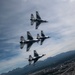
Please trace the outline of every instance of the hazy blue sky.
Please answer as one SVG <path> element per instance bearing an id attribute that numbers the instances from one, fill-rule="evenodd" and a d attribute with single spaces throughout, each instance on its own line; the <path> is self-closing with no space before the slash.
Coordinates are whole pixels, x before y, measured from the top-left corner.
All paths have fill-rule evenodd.
<path id="1" fill-rule="evenodd" d="M 28 61 L 24 58 L 28 58 L 28 57 L 31 53 L 33 56 L 33 50 L 35 49 L 40 54 L 47 53 L 45 54 L 47 55 L 39 60 L 43 60 L 49 57 L 54 56 L 63 52 L 70 51 L 75 49 L 75 0 L 0 0 L 0 73 L 2 73 L 7 72 L 11 70 L 19 67 L 23 67 L 28 64 Z M 26 52 L 26 47 L 25 45 L 23 49 L 20 49 L 20 43 L 19 45 L 20 40 L 20 36 L 24 35 L 23 36 L 27 39 L 26 32 L 29 31 L 30 31 L 33 37 L 36 38 L 37 33 L 40 33 L 41 30 L 43 30 L 45 34 L 50 36 L 51 38 L 44 41 L 43 45 L 41 47 L 39 42 L 39 44 L 37 43 L 33 44 L 29 52 Z M 30 16 L 32 12 L 35 15 L 36 10 L 37 11 L 38 11 L 43 20 L 44 19 L 49 21 L 48 23 L 42 24 L 40 25 L 38 30 L 35 30 L 35 25 L 31 26 L 30 23 Z"/>

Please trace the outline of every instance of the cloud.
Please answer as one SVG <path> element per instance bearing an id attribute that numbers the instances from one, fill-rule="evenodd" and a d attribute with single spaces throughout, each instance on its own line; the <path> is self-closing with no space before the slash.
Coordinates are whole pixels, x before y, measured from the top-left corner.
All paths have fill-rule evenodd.
<path id="1" fill-rule="evenodd" d="M 13 69 L 18 67 L 22 67 L 28 64 L 27 60 L 25 60 L 25 56 L 27 59 L 30 54 L 33 55 L 33 50 L 38 50 L 36 51 L 40 54 L 42 54 L 46 53 L 46 55 L 45 57 L 40 60 L 42 60 L 46 59 L 46 58 L 51 56 L 51 57 L 61 53 L 64 52 L 71 50 L 74 50 L 75 48 L 74 44 L 75 44 L 75 26 L 75 8 L 75 2 L 74 4 L 73 0 L 69 0 L 69 3 L 68 0 L 45 0 L 47 1 L 41 0 L 35 0 L 37 1 L 31 0 L 10 0 L 4 1 L 6 0 L 1 0 L 0 5 L 1 10 L 0 15 L 0 43 L 1 41 L 0 50 L 0 64 L 1 70 L 0 68 L 0 73 L 6 72 Z M 29 31 L 31 32 L 32 36 L 34 36 L 36 39 L 36 34 L 39 33 L 39 35 L 41 30 L 43 30 L 45 34 L 45 35 L 49 35 L 51 38 L 44 41 L 43 45 L 41 46 L 37 43 L 33 44 L 29 52 L 26 52 L 26 46 L 25 44 L 24 49 L 21 50 L 19 46 L 20 38 L 21 34 L 22 35 L 27 39 L 26 32 Z M 45 19 L 49 21 L 48 23 L 42 24 L 40 25 L 38 30 L 35 30 L 35 25 L 31 26 L 30 23 L 30 16 L 32 12 L 35 16 L 35 11 L 38 10 L 40 15 L 43 19 Z M 9 66 L 6 65 L 10 64 L 9 65 Z"/>

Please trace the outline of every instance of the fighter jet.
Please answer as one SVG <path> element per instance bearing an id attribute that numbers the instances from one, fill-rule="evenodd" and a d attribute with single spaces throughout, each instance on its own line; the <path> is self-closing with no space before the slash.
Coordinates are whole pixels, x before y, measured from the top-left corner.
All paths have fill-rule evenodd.
<path id="1" fill-rule="evenodd" d="M 37 36 L 37 40 L 38 38 L 41 42 L 41 44 L 40 42 L 41 46 L 45 39 L 51 38 L 49 36 L 45 36 L 42 30 L 41 33 L 41 37 L 38 33 Z"/>
<path id="2" fill-rule="evenodd" d="M 30 51 L 29 50 L 33 43 L 38 42 L 39 42 L 39 39 L 33 39 L 33 38 L 29 31 L 27 31 L 27 39 L 26 41 L 22 35 L 20 38 L 20 48 L 22 49 L 23 48 L 25 44 L 27 44 L 27 48 L 26 51 Z"/>
<path id="3" fill-rule="evenodd" d="M 38 28 L 41 23 L 45 23 L 49 21 L 44 20 L 43 21 L 39 15 L 38 11 L 36 11 L 36 17 L 35 19 L 33 14 L 31 14 L 31 20 L 30 18 L 31 22 L 31 25 L 33 25 L 35 21 L 36 25 L 36 29 L 38 29 Z"/>
<path id="4" fill-rule="evenodd" d="M 40 56 L 36 51 L 35 49 L 34 52 L 34 56 L 33 58 L 30 54 L 29 56 L 29 60 L 28 58 L 29 64 L 30 66 L 33 60 L 33 64 L 35 65 L 35 64 L 38 60 L 39 59 L 44 56 L 46 55 L 44 54 Z"/>

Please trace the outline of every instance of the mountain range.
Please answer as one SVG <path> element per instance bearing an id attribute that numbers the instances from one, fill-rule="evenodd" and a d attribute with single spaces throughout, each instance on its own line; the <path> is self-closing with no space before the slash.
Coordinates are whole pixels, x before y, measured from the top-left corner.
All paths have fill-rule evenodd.
<path id="1" fill-rule="evenodd" d="M 70 50 L 72 51 L 65 52 L 57 55 L 53 57 L 50 57 L 42 61 L 38 61 L 35 65 L 36 66 L 30 65 L 26 65 L 25 67 L 21 68 L 17 68 L 13 70 L 8 72 L 9 73 L 3 73 L 0 75 L 27 75 L 35 72 L 45 68 L 52 67 L 59 65 L 62 63 L 64 63 L 64 62 L 69 60 L 75 57 L 75 50 Z"/>

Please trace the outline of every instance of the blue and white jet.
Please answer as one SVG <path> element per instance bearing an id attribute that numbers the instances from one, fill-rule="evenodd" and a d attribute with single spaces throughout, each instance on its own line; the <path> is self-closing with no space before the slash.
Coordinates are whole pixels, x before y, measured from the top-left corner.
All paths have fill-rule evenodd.
<path id="1" fill-rule="evenodd" d="M 36 17 L 35 19 L 33 14 L 31 14 L 31 20 L 30 18 L 31 22 L 31 25 L 35 24 L 34 23 L 35 21 L 36 25 L 36 29 L 38 29 L 38 28 L 41 23 L 47 23 L 49 21 L 44 20 L 43 21 L 39 15 L 38 11 L 36 11 Z"/>
<path id="2" fill-rule="evenodd" d="M 23 48 L 25 44 L 27 44 L 27 48 L 26 51 L 30 51 L 29 50 L 33 43 L 38 42 L 39 42 L 39 39 L 33 39 L 33 38 L 29 31 L 27 31 L 27 39 L 26 41 L 22 35 L 20 38 L 20 48 L 22 49 Z"/>
<path id="3" fill-rule="evenodd" d="M 34 51 L 34 56 L 33 58 L 30 54 L 29 57 L 30 58 L 27 58 L 29 62 L 29 64 L 30 66 L 33 61 L 34 66 L 36 62 L 41 58 L 47 54 L 45 54 L 39 55 L 36 51 L 35 49 Z"/>
<path id="4" fill-rule="evenodd" d="M 40 45 L 41 43 L 41 46 L 45 39 L 51 38 L 49 36 L 45 36 L 43 31 L 41 31 L 41 37 L 38 33 L 37 35 L 37 39 L 41 41 Z"/>

